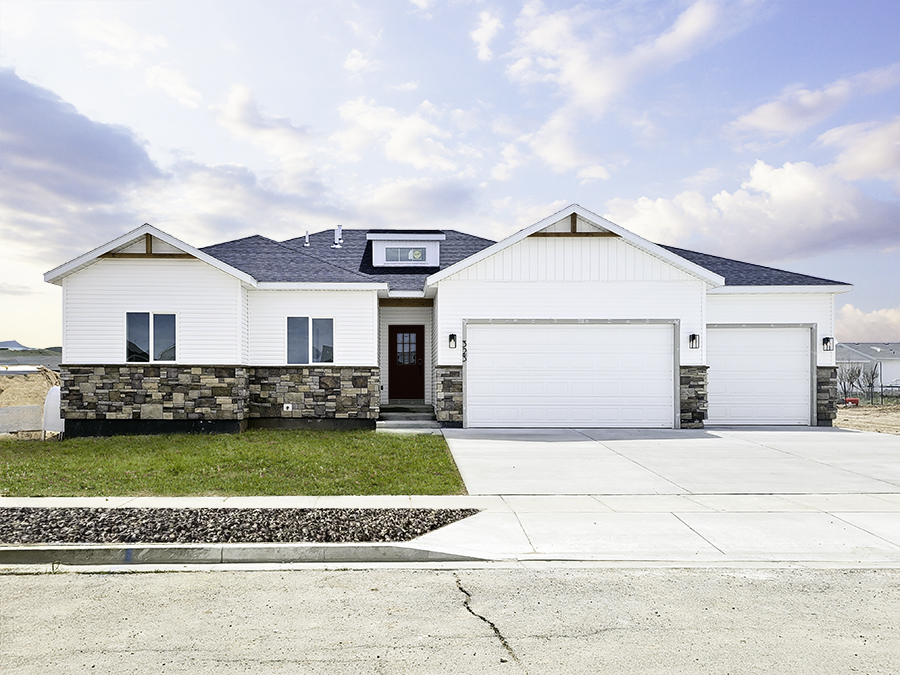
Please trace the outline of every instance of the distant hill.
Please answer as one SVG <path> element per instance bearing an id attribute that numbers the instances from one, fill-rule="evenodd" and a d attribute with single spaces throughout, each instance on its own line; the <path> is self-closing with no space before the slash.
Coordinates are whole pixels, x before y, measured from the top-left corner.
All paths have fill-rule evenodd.
<path id="1" fill-rule="evenodd" d="M 31 349 L 23 345 L 14 340 L 10 341 L 4 341 L 0 342 L 0 349 L 19 350 L 27 350 Z"/>

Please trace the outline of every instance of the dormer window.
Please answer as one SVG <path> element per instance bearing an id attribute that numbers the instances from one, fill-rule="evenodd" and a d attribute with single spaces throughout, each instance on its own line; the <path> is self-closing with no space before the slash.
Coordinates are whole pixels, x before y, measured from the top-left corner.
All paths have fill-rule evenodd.
<path id="1" fill-rule="evenodd" d="M 377 267 L 440 267 L 440 242 L 447 237 L 442 233 L 437 231 L 372 231 L 367 234 L 367 239 L 372 242 L 372 251 L 373 265 Z"/>
<path id="2" fill-rule="evenodd" d="M 385 262 L 403 262 L 418 263 L 427 262 L 427 247 L 397 247 L 385 246 Z"/>

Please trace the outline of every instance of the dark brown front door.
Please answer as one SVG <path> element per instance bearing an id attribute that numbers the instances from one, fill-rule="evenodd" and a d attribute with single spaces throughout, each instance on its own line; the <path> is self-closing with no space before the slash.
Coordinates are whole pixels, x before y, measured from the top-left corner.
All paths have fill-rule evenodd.
<path id="1" fill-rule="evenodd" d="M 389 399 L 424 399 L 424 325 L 390 325 L 389 330 L 389 368 L 388 375 Z"/>

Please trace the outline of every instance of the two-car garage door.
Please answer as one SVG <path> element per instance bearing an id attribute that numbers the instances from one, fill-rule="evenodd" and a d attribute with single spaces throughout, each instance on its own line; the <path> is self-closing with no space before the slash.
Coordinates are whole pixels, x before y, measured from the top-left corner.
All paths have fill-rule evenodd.
<path id="1" fill-rule="evenodd" d="M 674 331 L 672 323 L 468 323 L 466 338 L 465 423 L 472 427 L 674 427 L 675 397 Z"/>

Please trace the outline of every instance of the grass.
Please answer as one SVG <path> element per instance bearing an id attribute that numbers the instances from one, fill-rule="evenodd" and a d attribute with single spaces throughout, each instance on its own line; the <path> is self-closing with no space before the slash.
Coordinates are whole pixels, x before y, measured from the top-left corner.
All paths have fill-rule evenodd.
<path id="1" fill-rule="evenodd" d="M 254 430 L 240 434 L 198 435 L 128 436 L 41 441 L 0 440 L 0 496 L 57 496 L 326 495 L 465 494 L 464 485 L 442 436 L 377 434 L 372 431 L 302 431 Z"/>

